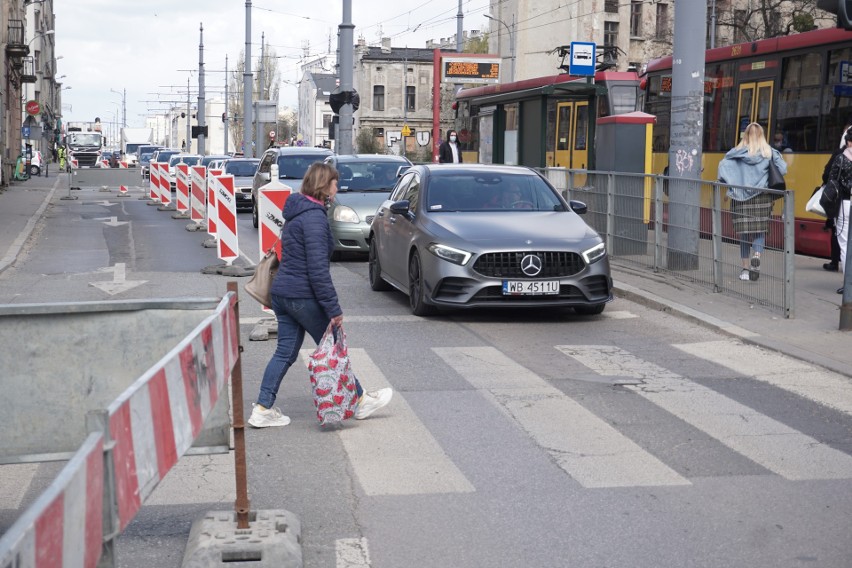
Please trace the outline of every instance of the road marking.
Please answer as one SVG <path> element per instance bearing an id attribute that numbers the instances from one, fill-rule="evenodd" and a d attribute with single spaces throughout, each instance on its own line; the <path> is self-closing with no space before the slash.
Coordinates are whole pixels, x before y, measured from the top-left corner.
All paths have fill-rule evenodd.
<path id="1" fill-rule="evenodd" d="M 0 509 L 16 510 L 20 508 L 23 499 L 38 468 L 38 464 L 18 464 L 0 465 Z"/>
<path id="2" fill-rule="evenodd" d="M 493 347 L 467 347 L 463 348 L 432 348 L 442 359 L 471 384 L 489 397 L 543 448 L 551 455 L 559 466 L 585 488 L 615 487 L 689 485 L 690 482 L 578 403 L 524 367 L 518 364 Z"/>
<path id="3" fill-rule="evenodd" d="M 617 319 L 615 320 L 638 318 L 639 316 L 628 311 L 617 311 L 605 311 L 597 317 L 601 318 L 610 319 Z"/>
<path id="4" fill-rule="evenodd" d="M 389 406 L 363 422 L 348 424 L 338 431 L 356 476 L 366 495 L 411 495 L 445 493 L 465 493 L 474 492 L 475 488 L 449 458 L 400 393 L 395 392 Z M 385 376 L 363 349 L 349 348 L 349 354 L 352 366 L 365 390 L 373 390 L 390 386 Z M 299 352 L 306 365 L 313 349 L 303 349 Z"/>
<path id="5" fill-rule="evenodd" d="M 95 220 L 104 221 L 104 224 L 110 226 L 115 227 L 123 225 L 129 223 L 126 221 L 120 221 L 122 222 L 117 221 L 117 216 L 111 216 L 113 217 L 95 218 Z"/>
<path id="6" fill-rule="evenodd" d="M 826 445 L 744 405 L 655 364 L 641 359 L 626 351 L 614 346 L 575 346 L 563 345 L 556 348 L 602 375 L 633 377 L 642 381 L 642 385 L 622 387 L 631 390 L 684 421 L 705 432 L 726 446 L 788 480 L 824 479 L 852 479 L 852 457 Z"/>
<path id="7" fill-rule="evenodd" d="M 105 292 L 110 295 L 114 295 L 131 289 L 148 281 L 130 281 L 126 280 L 126 267 L 125 263 L 117 263 L 112 267 L 103 268 L 100 272 L 113 272 L 113 281 L 107 281 L 89 282 L 89 284 Z"/>
<path id="8" fill-rule="evenodd" d="M 675 345 L 673 346 L 693 356 L 713 362 L 738 373 L 772 385 L 828 407 L 852 415 L 852 380 L 844 376 L 782 354 L 733 340 L 716 341 Z"/>
<path id="9" fill-rule="evenodd" d="M 335 541 L 336 561 L 336 568 L 369 568 L 371 565 L 369 554 L 368 542 L 366 538 L 351 538 L 347 539 L 339 539 Z"/>

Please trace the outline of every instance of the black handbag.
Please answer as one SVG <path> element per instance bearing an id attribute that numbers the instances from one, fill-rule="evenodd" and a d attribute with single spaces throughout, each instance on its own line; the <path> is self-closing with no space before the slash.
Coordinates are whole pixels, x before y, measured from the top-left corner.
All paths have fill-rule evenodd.
<path id="1" fill-rule="evenodd" d="M 768 179 L 767 188 L 775 190 L 779 190 L 783 191 L 786 190 L 786 183 L 784 177 L 774 162 L 774 158 L 772 155 L 769 160 Z"/>
<path id="2" fill-rule="evenodd" d="M 829 181 L 823 186 L 823 190 L 819 202 L 824 211 L 827 218 L 832 219 L 836 218 L 839 212 L 841 202 L 839 189 L 837 181 L 829 178 Z"/>

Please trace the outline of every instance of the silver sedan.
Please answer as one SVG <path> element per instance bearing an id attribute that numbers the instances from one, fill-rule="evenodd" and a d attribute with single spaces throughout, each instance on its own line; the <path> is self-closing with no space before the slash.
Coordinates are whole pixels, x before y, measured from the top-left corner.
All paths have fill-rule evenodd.
<path id="1" fill-rule="evenodd" d="M 421 316 L 429 315 L 439 308 L 506 307 L 571 307 L 579 314 L 598 315 L 611 299 L 612 281 L 604 240 L 579 217 L 587 208 L 582 202 L 568 202 L 536 171 L 524 167 L 489 165 L 416 165 L 406 173 L 377 212 L 370 229 L 369 276 L 371 288 L 377 291 L 395 288 L 408 295 L 412 312 Z"/>

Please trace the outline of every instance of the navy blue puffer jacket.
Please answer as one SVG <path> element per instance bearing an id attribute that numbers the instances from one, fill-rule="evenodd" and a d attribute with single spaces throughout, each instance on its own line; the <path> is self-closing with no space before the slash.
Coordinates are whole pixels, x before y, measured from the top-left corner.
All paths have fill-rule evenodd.
<path id="1" fill-rule="evenodd" d="M 288 298 L 314 298 L 320 303 L 329 319 L 342 314 L 335 289 L 330 274 L 330 258 L 334 248 L 334 244 L 325 207 L 301 194 L 295 193 L 287 198 L 283 211 L 285 223 L 281 235 L 282 257 L 280 266 L 272 285 L 272 294 Z"/>

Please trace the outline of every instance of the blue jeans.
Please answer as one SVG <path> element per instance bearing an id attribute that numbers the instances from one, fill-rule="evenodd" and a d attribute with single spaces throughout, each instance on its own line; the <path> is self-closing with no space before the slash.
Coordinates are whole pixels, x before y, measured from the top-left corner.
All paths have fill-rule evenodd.
<path id="1" fill-rule="evenodd" d="M 762 254 L 765 243 L 765 233 L 755 233 L 747 234 L 749 233 L 740 235 L 741 258 L 745 259 L 749 258 L 750 248 L 755 253 Z M 753 235 L 753 241 L 749 242 L 747 238 Z"/>
<path id="2" fill-rule="evenodd" d="M 328 326 L 330 320 L 319 303 L 314 298 L 304 299 L 286 298 L 272 294 L 272 308 L 277 318 L 278 325 L 276 349 L 264 372 L 257 403 L 267 408 L 271 408 L 275 402 L 279 388 L 284 376 L 292 364 L 297 361 L 306 330 L 318 345 Z M 359 398 L 364 391 L 356 379 L 357 391 Z"/>

